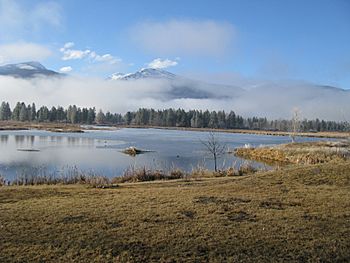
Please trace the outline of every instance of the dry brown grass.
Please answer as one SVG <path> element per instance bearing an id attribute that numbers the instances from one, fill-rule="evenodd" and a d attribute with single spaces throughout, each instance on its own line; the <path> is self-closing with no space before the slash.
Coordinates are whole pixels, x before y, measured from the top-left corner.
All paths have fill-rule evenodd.
<path id="1" fill-rule="evenodd" d="M 5 177 L 1 175 L 0 176 L 0 187 L 5 185 L 6 183 Z"/>
<path id="2" fill-rule="evenodd" d="M 80 185 L 60 186 L 4 187 L 0 188 L 0 262 L 350 262 L 350 162 L 331 163 L 286 168 L 282 170 L 256 174 L 252 176 L 237 177 L 211 178 L 198 180 L 188 180 L 122 184 L 117 189 L 95 189 Z"/>
<path id="3" fill-rule="evenodd" d="M 78 133 L 83 132 L 83 131 L 79 125 L 67 123 L 56 123 L 44 122 L 40 123 L 38 122 L 30 122 L 8 121 L 0 121 L 0 130 L 25 130 L 32 129 L 45 130 L 55 132 L 71 132 Z"/>
<path id="4" fill-rule="evenodd" d="M 113 178 L 112 183 L 138 182 L 154 181 L 159 180 L 169 180 L 182 179 L 186 177 L 186 173 L 184 171 L 177 169 L 175 169 L 168 171 L 149 169 L 145 167 L 141 168 L 137 168 L 131 167 L 130 169 L 126 170 L 122 176 Z"/>
<path id="5" fill-rule="evenodd" d="M 350 156 L 350 146 L 349 142 L 333 141 L 321 141 L 319 142 L 315 142 L 293 143 L 269 147 L 247 148 L 240 148 L 235 150 L 235 155 L 245 158 L 273 163 L 273 162 L 289 164 L 287 163 L 298 164 L 311 164 L 324 163 L 332 161 L 341 161 L 348 160 Z"/>

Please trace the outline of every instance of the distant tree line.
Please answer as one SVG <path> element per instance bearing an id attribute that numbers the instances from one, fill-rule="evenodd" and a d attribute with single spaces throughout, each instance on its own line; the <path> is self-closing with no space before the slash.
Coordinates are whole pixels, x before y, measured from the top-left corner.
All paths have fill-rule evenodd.
<path id="1" fill-rule="evenodd" d="M 171 127 L 213 128 L 226 129 L 250 129 L 261 130 L 290 131 L 293 125 L 292 120 L 269 120 L 266 118 L 257 117 L 245 118 L 237 114 L 233 111 L 228 112 L 222 111 L 194 110 L 186 111 L 182 109 L 170 109 L 158 110 L 142 108 L 136 111 L 129 111 L 123 115 L 118 113 L 104 112 L 100 110 L 96 113 L 96 108 L 81 108 L 71 104 L 67 109 L 60 106 L 50 108 L 43 106 L 38 109 L 34 103 L 26 105 L 24 102 L 18 102 L 12 110 L 8 102 L 2 102 L 0 109 L 0 120 L 28 121 L 33 122 L 63 122 L 77 124 L 99 124 L 122 125 L 152 126 Z M 304 119 L 299 121 L 298 126 L 299 131 L 303 132 L 314 131 L 346 131 L 348 128 L 348 122 L 327 121 L 318 119 L 312 120 L 308 120 Z"/>

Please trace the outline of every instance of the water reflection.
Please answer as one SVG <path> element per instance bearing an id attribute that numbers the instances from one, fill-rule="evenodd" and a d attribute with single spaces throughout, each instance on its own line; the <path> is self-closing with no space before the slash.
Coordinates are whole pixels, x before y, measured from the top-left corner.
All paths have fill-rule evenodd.
<path id="1" fill-rule="evenodd" d="M 0 135 L 0 142 L 4 144 L 6 144 L 8 141 L 9 135 Z"/>
<path id="2" fill-rule="evenodd" d="M 29 141 L 31 146 L 33 145 L 35 140 L 35 136 L 31 135 L 27 136 L 26 135 L 26 140 Z"/>
<path id="3" fill-rule="evenodd" d="M 200 140 L 205 140 L 208 134 L 202 132 L 161 130 L 153 129 L 123 129 L 111 131 L 91 131 L 81 134 L 66 134 L 32 130 L 28 131 L 0 131 L 0 173 L 10 179 L 15 178 L 21 171 L 44 171 L 51 174 L 59 173 L 65 167 L 74 167 L 85 172 L 92 172 L 108 176 L 117 176 L 130 167 L 140 167 L 144 166 L 156 169 L 166 169 L 179 168 L 189 171 L 199 166 L 212 169 L 213 163 L 211 157 L 207 155 Z M 223 133 L 219 135 L 220 140 L 230 148 L 240 147 L 248 143 L 252 145 L 285 143 L 289 141 L 289 137 L 279 137 L 243 134 L 231 134 Z M 219 160 L 220 167 L 226 167 L 234 165 L 239 165 L 246 161 L 229 154 Z M 130 146 L 135 146 L 141 149 L 152 150 L 151 152 L 133 157 L 122 154 L 121 150 Z M 17 151 L 18 149 L 34 149 L 38 152 Z M 312 140 L 307 137 L 301 140 Z M 262 164 L 253 163 L 258 166 Z"/>
<path id="4" fill-rule="evenodd" d="M 22 145 L 25 139 L 25 136 L 23 135 L 17 135 L 16 134 L 15 139 L 17 145 Z"/>

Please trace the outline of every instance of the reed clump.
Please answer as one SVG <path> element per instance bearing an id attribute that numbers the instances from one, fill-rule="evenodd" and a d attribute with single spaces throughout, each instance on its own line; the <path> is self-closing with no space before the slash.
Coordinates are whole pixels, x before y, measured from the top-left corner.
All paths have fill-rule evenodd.
<path id="1" fill-rule="evenodd" d="M 236 149 L 234 153 L 239 157 L 268 162 L 274 162 L 288 164 L 314 164 L 325 163 L 333 161 L 339 161 L 339 162 L 348 160 L 350 156 L 350 143 L 345 141 L 323 141 L 317 142 L 294 143 L 270 147 L 242 148 Z"/>
<path id="2" fill-rule="evenodd" d="M 215 177 L 238 176 L 253 174 L 260 171 L 248 163 L 244 163 L 238 167 L 231 167 L 224 169 L 220 169 L 216 172 L 208 169 L 203 166 L 198 166 L 191 171 L 187 172 L 179 168 L 161 169 L 154 169 L 145 167 L 131 167 L 124 172 L 121 176 L 116 176 L 112 178 L 91 172 L 87 172 L 80 170 L 76 167 L 70 167 L 62 171 L 58 174 L 49 172 L 45 169 L 37 168 L 26 169 L 22 171 L 11 181 L 6 181 L 5 178 L 0 176 L 0 186 L 8 185 L 23 186 L 46 185 L 86 185 L 97 188 L 104 188 L 114 186 L 119 183 L 129 183 L 155 181 L 166 180 L 185 180 Z"/>

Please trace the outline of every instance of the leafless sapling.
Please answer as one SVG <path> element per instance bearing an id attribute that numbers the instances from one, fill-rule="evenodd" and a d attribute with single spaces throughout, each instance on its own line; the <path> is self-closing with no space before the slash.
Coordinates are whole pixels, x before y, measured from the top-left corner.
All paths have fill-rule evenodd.
<path id="1" fill-rule="evenodd" d="M 201 140 L 201 142 L 206 148 L 207 152 L 211 155 L 212 155 L 214 162 L 214 169 L 216 173 L 217 171 L 217 162 L 218 158 L 219 158 L 225 154 L 227 149 L 226 145 L 219 141 L 219 140 L 215 132 L 211 131 L 210 131 L 206 140 Z"/>

